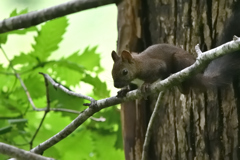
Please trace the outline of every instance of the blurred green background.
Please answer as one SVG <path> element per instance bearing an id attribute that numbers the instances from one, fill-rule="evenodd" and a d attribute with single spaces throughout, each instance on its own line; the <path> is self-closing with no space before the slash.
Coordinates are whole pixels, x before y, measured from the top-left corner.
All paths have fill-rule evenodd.
<path id="1" fill-rule="evenodd" d="M 115 5 L 109 5 L 84 11 L 67 16 L 69 24 L 58 49 L 51 54 L 51 59 L 59 59 L 61 57 L 68 57 L 62 60 L 65 62 L 70 60 L 77 61 L 76 54 L 71 58 L 70 54 L 72 54 L 80 49 L 80 53 L 87 55 L 87 59 L 84 64 L 98 62 L 98 52 L 101 58 L 101 65 L 105 70 L 99 74 L 100 80 L 97 75 L 91 74 L 87 75 L 86 73 L 91 73 L 90 69 L 83 73 L 77 73 L 75 77 L 67 77 L 70 73 L 74 73 L 70 65 L 61 70 L 60 64 L 56 63 L 52 65 L 57 65 L 55 72 L 59 72 L 56 77 L 59 76 L 64 83 L 65 77 L 78 79 L 80 77 L 87 82 L 80 85 L 75 85 L 74 90 L 83 93 L 87 93 L 95 98 L 107 98 L 109 93 L 104 82 L 106 82 L 108 89 L 112 91 L 111 96 L 116 95 L 116 90 L 113 89 L 111 74 L 112 63 L 111 52 L 116 49 L 117 33 L 117 9 Z M 120 119 L 120 113 L 118 107 L 109 107 L 95 114 L 94 117 L 98 118 L 102 118 L 106 120 L 102 122 L 89 119 L 69 136 L 44 152 L 44 155 L 62 160 L 76 159 L 87 160 L 110 160 L 114 159 L 119 160 L 124 159 L 122 147 L 122 143 Z M 8 67 L 8 62 L 0 50 L 0 71 L 2 72 L 0 82 L 0 141 L 17 146 L 17 147 L 29 150 L 29 142 L 32 138 L 42 119 L 44 112 L 39 112 L 33 111 L 19 82 L 13 75 L 3 74 L 13 71 Z M 22 61 L 24 56 L 28 58 L 26 54 L 33 50 L 32 44 L 39 44 L 42 37 L 37 33 L 41 33 L 43 24 L 38 25 L 39 32 L 28 32 L 24 35 L 12 34 L 8 35 L 8 39 L 6 44 L 1 44 L 10 59 L 17 61 Z M 33 142 L 33 147 L 43 142 L 60 131 L 74 119 L 78 115 L 58 112 L 49 112 L 39 132 Z M 14 9 L 18 11 L 28 8 L 28 12 L 42 9 L 62 3 L 67 2 L 67 0 L 1 0 L 0 11 L 0 20 L 7 18 Z M 37 72 L 43 70 L 48 71 L 45 66 L 21 75 L 29 90 L 37 107 L 45 107 L 46 103 L 45 88 L 43 79 Z M 65 94 L 56 92 L 53 88 L 51 107 L 59 107 L 81 111 L 87 107 L 82 106 L 83 100 L 81 99 L 72 98 Z M 0 160 L 7 158 L 0 154 Z M 84 50 L 89 46 L 89 53 Z M 91 49 L 96 45 L 98 50 Z M 45 31 L 49 32 L 49 28 L 45 27 Z M 95 56 L 93 62 L 91 60 L 91 56 Z M 4 80 L 9 82 L 1 85 Z M 64 18 L 60 21 L 65 23 Z M 16 56 L 23 52 L 20 57 Z M 28 63 L 23 62 L 22 66 Z M 96 64 L 100 69 L 99 64 Z"/>
<path id="2" fill-rule="evenodd" d="M 64 35 L 64 38 L 60 45 L 59 49 L 53 55 L 53 57 L 65 56 L 79 49 L 84 50 L 88 46 L 97 46 L 97 52 L 101 53 L 101 64 L 104 68 L 104 71 L 100 74 L 101 80 L 105 80 L 108 86 L 108 88 L 112 90 L 112 96 L 116 95 L 116 90 L 113 86 L 113 82 L 111 76 L 111 70 L 113 62 L 110 55 L 112 51 L 116 49 L 117 39 L 117 9 L 116 5 L 112 4 L 79 12 L 74 14 L 68 15 L 67 17 L 69 20 L 70 25 L 68 26 L 67 31 Z M 1 0 L 0 11 L 0 19 L 8 18 L 12 10 L 16 9 L 19 11 L 28 8 L 29 13 L 31 11 L 38 10 L 49 7 L 66 2 L 68 0 Z M 26 36 L 10 35 L 7 45 L 3 45 L 4 48 L 9 54 L 10 59 L 14 55 L 18 55 L 22 51 L 29 51 L 31 48 L 30 43 L 33 42 L 33 38 L 34 34 L 28 33 Z M 6 60 L 1 53 L 0 56 L 0 63 L 6 62 Z"/>

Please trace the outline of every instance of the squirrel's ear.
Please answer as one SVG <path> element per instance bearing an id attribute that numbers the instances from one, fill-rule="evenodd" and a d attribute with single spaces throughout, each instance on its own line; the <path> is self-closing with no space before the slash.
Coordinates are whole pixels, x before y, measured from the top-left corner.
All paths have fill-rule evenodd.
<path id="1" fill-rule="evenodd" d="M 112 55 L 111 53 L 113 61 L 115 62 L 120 58 L 115 51 L 112 51 Z"/>
<path id="2" fill-rule="evenodd" d="M 125 50 L 123 50 L 121 54 L 122 61 L 129 61 L 127 62 L 132 63 L 133 61 L 133 59 L 131 53 Z"/>

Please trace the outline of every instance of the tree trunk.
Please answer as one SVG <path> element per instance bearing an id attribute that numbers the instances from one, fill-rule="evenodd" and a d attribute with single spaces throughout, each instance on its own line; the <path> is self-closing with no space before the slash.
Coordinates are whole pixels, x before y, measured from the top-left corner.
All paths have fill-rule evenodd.
<path id="1" fill-rule="evenodd" d="M 240 159 L 240 132 L 238 122 L 240 119 L 240 93 L 238 89 L 238 80 L 234 80 L 234 84 L 223 90 L 215 90 L 200 94 L 193 91 L 186 95 L 181 94 L 176 87 L 169 90 L 165 95 L 165 99 L 158 115 L 158 120 L 155 124 L 148 156 L 150 160 L 167 159 L 200 159 Z M 132 51 L 139 51 L 153 44 L 162 43 L 169 43 L 183 48 L 190 53 L 195 54 L 194 48 L 196 44 L 200 44 L 202 51 L 208 50 L 216 46 L 221 36 L 226 22 L 233 13 L 234 6 L 239 8 L 240 0 L 236 2 L 232 0 L 213 0 L 205 1 L 187 0 L 183 1 L 171 0 L 156 1 L 148 0 L 123 0 L 118 6 L 119 10 L 118 25 L 119 36 L 118 41 L 118 51 L 125 49 Z M 122 117 L 125 154 L 126 160 L 139 160 L 141 156 L 143 140 L 147 122 L 148 124 L 149 114 L 153 109 L 157 94 L 146 101 L 139 99 L 137 105 L 135 101 L 127 104 L 122 104 Z M 239 33 L 231 31 L 229 37 Z"/>

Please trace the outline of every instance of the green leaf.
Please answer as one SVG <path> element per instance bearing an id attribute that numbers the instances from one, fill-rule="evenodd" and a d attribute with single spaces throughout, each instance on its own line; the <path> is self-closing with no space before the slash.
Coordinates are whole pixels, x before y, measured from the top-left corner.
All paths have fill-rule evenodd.
<path id="1" fill-rule="evenodd" d="M 24 29 L 20 29 L 11 31 L 4 33 L 0 34 L 0 44 L 5 44 L 7 42 L 8 36 L 8 35 L 13 34 L 25 35 L 27 32 L 38 31 L 37 27 L 33 26 L 32 27 Z"/>
<path id="2" fill-rule="evenodd" d="M 41 97 L 46 95 L 46 91 L 44 81 L 42 77 L 38 74 L 33 74 L 28 77 L 28 78 L 24 80 L 24 82 L 30 94 L 32 99 L 37 98 L 41 98 Z"/>
<path id="3" fill-rule="evenodd" d="M 27 32 L 38 31 L 37 27 L 33 26 L 28 28 L 15 30 L 8 32 L 8 34 L 12 34 L 25 35 Z"/>
<path id="4" fill-rule="evenodd" d="M 19 131 L 24 131 L 25 126 L 26 128 L 26 122 L 27 124 L 28 120 L 23 118 L 21 119 L 10 119 L 8 120 L 9 124 L 13 125 L 17 125 L 16 126 Z"/>
<path id="5" fill-rule="evenodd" d="M 53 65 L 52 63 L 51 67 L 54 72 L 54 77 L 59 78 L 60 78 L 61 81 L 64 81 L 67 86 L 74 86 L 78 84 L 85 74 L 85 68 L 82 66 L 76 63 L 72 63 L 71 61 L 67 60 L 58 60 L 60 61 L 56 61 Z"/>
<path id="6" fill-rule="evenodd" d="M 38 32 L 38 34 L 35 38 L 35 42 L 36 42 L 33 46 L 32 44 L 33 50 L 30 54 L 36 57 L 41 61 L 45 61 L 53 52 L 54 51 L 58 49 L 58 46 L 62 39 L 62 37 L 65 32 L 68 25 L 68 21 L 66 17 L 61 17 L 63 18 L 60 18 L 46 22 L 41 28 L 40 32 Z"/>
<path id="7" fill-rule="evenodd" d="M 25 35 L 27 32 L 38 31 L 37 27 L 34 26 L 29 28 L 23 29 L 21 29 L 10 31 L 9 32 L 0 34 L 0 44 L 6 44 L 8 37 L 8 35 L 13 34 Z"/>
<path id="8" fill-rule="evenodd" d="M 26 123 L 29 121 L 26 119 L 20 118 L 22 119 L 8 119 L 9 124 L 19 124 Z"/>
<path id="9" fill-rule="evenodd" d="M 69 95 L 61 90 L 57 88 L 56 88 L 49 83 L 48 87 L 49 93 L 50 102 L 52 102 L 51 105 L 51 107 L 58 108 L 62 108 L 74 110 L 81 111 L 79 110 L 84 108 L 82 108 L 83 104 L 83 99 L 81 98 Z M 77 116 L 75 115 L 70 113 L 62 112 L 62 115 L 67 116 L 71 116 L 69 117 L 74 118 Z"/>
<path id="10" fill-rule="evenodd" d="M 105 121 L 100 123 L 93 120 L 91 122 L 89 125 L 90 129 L 91 128 L 97 129 L 95 131 L 106 135 L 109 133 L 111 134 L 114 132 L 116 136 L 116 140 L 114 146 L 117 149 L 123 149 L 122 131 L 121 128 L 120 111 L 115 107 L 111 107 L 100 111 L 95 114 L 94 113 L 94 117 L 104 117 L 105 119 Z M 108 133 L 106 133 L 104 132 L 108 131 Z"/>
<path id="11" fill-rule="evenodd" d="M 74 63 L 68 60 L 59 60 L 54 63 L 56 64 L 58 64 L 56 65 L 68 68 L 72 70 L 74 70 L 80 73 L 84 73 L 85 72 L 85 68 L 83 66 L 76 63 Z"/>
<path id="12" fill-rule="evenodd" d="M 68 151 L 66 152 L 61 152 L 61 159 L 68 160 L 97 160 L 95 156 L 94 158 L 93 151 L 93 147 L 91 136 L 92 132 L 85 127 L 81 126 L 75 132 L 55 145 L 59 150 L 64 151 L 67 147 Z M 51 155 L 51 153 L 49 151 L 47 154 L 46 152 L 46 156 L 50 157 Z M 77 140 L 77 144 L 76 142 Z M 45 151 L 44 154 L 45 155 Z"/>
<path id="13" fill-rule="evenodd" d="M 96 46 L 92 48 L 87 47 L 81 55 L 79 55 L 78 51 L 74 53 L 70 56 L 67 58 L 66 59 L 73 62 L 77 63 L 85 67 L 87 70 L 94 71 L 97 73 L 98 73 L 103 70 L 100 66 L 100 54 L 99 54 L 96 52 L 97 46 Z"/>
<path id="14" fill-rule="evenodd" d="M 32 63 L 30 64 L 36 63 L 37 63 L 37 62 L 36 58 L 28 54 L 26 54 L 22 52 L 21 53 L 21 54 L 16 56 L 16 54 L 14 57 L 11 62 L 12 62 L 12 65 L 23 64 L 27 64 Z"/>
<path id="15" fill-rule="evenodd" d="M 63 84 L 72 87 L 78 85 L 80 81 L 91 85 L 93 89 L 90 94 L 94 94 L 94 98 L 104 98 L 109 96 L 109 91 L 107 90 L 106 83 L 101 81 L 97 75 L 102 69 L 100 62 L 101 55 L 97 53 L 97 47 L 88 47 L 84 50 L 74 52 L 73 54 L 66 58 L 62 58 L 58 60 L 49 60 L 49 56 L 58 49 L 59 44 L 61 41 L 68 25 L 66 17 L 54 20 L 46 23 L 40 27 L 34 27 L 12 31 L 4 34 L 0 34 L 0 43 L 7 43 L 7 36 L 10 34 L 24 35 L 30 31 L 37 31 L 34 44 L 32 46 L 33 50 L 28 53 L 23 53 L 13 58 L 12 63 L 24 82 L 37 108 L 46 107 L 47 103 L 46 96 L 48 92 L 50 99 L 50 106 L 52 107 L 76 110 L 81 111 L 85 109 L 83 104 L 86 100 L 68 95 L 59 89 L 54 88 L 50 83 L 48 87 L 49 91 L 46 92 L 46 88 L 43 77 L 39 77 L 38 72 L 49 73 L 50 76 L 56 79 Z M 43 153 L 58 159 L 74 159 L 91 160 L 124 159 L 122 150 L 118 150 L 115 148 L 122 148 L 121 130 L 120 124 L 119 113 L 115 107 L 105 109 L 95 114 L 96 118 L 103 116 L 107 120 L 104 122 L 97 122 L 89 119 L 74 132 L 53 147 Z M 38 128 L 44 114 L 44 112 L 37 112 L 33 110 L 21 85 L 10 67 L 4 67 L 0 65 L 1 78 L 0 79 L 0 115 L 4 120 L 0 121 L 0 141 L 12 144 L 19 144 L 22 149 L 29 149 L 29 142 Z M 70 113 L 49 111 L 34 141 L 32 146 L 36 146 L 57 133 L 70 123 L 77 115 Z M 26 11 L 20 11 L 14 10 L 10 16 L 14 16 L 28 12 Z M 7 117 L 13 118 L 7 121 Z M 67 148 L 69 152 L 64 152 Z"/>
<path id="16" fill-rule="evenodd" d="M 111 91 L 107 90 L 107 86 L 106 83 L 101 81 L 98 76 L 94 77 L 91 76 L 87 74 L 82 80 L 84 82 L 92 85 L 93 86 L 93 90 L 94 94 L 100 98 L 104 98 L 109 96 L 110 92 Z"/>
<path id="17" fill-rule="evenodd" d="M 22 79 L 32 99 L 35 99 L 43 97 L 46 94 L 44 80 L 41 75 L 34 73 L 30 73 L 32 74 L 28 74 L 26 78 L 26 76 L 21 76 Z M 21 86 L 19 81 L 17 81 L 17 85 L 15 89 L 12 93 L 11 95 L 15 98 L 24 103 L 28 102 L 28 100 L 25 92 L 22 86 Z"/>
<path id="18" fill-rule="evenodd" d="M 2 34 L 0 34 L 0 44 L 5 44 L 7 42 L 8 34 L 4 33 Z"/>
<path id="19" fill-rule="evenodd" d="M 9 159 L 9 156 L 1 154 L 0 155 L 0 159 L 4 160 Z"/>
<path id="20" fill-rule="evenodd" d="M 7 127 L 0 128 L 0 135 L 3 134 L 7 134 L 5 133 L 11 132 L 12 128 L 12 126 L 5 126 Z"/>
<path id="21" fill-rule="evenodd" d="M 79 51 L 77 51 L 73 53 L 67 58 L 62 58 L 61 60 L 57 61 L 58 63 L 59 64 L 67 67 L 77 71 L 83 72 L 87 69 L 86 68 L 83 64 L 79 63 L 82 62 L 78 59 L 79 57 Z"/>
<path id="22" fill-rule="evenodd" d="M 11 89 L 15 82 L 16 78 L 14 74 L 12 74 L 12 72 L 10 68 L 7 68 L 3 67 L 0 63 L 0 71 L 2 74 L 0 76 L 1 77 L 0 80 L 0 91 L 5 92 L 9 92 L 10 88 Z"/>
<path id="23" fill-rule="evenodd" d="M 93 141 L 94 151 L 93 151 L 97 158 L 96 159 L 100 160 L 104 160 L 109 159 L 107 160 L 116 159 L 124 159 L 124 155 L 123 150 L 118 150 L 113 147 L 116 140 L 116 136 L 113 132 L 112 134 L 108 133 L 107 135 L 105 134 L 99 134 L 99 132 L 97 132 L 91 131 L 91 136 Z M 105 151 L 109 151 L 107 153 L 107 155 Z"/>
<path id="24" fill-rule="evenodd" d="M 116 149 L 121 149 L 122 151 L 123 147 L 123 143 L 122 134 L 122 129 L 120 123 L 121 123 L 119 120 L 119 126 L 117 127 L 119 127 L 116 134 L 116 140 L 114 146 Z"/>
<path id="25" fill-rule="evenodd" d="M 28 9 L 26 8 L 22 10 L 18 12 L 17 13 L 17 9 L 15 9 L 10 13 L 10 17 L 18 16 L 19 15 L 28 13 Z"/>

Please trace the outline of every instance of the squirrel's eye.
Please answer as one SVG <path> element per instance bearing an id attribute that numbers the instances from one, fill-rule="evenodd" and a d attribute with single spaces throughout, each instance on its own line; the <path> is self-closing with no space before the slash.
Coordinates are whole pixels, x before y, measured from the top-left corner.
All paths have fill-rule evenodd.
<path id="1" fill-rule="evenodd" d="M 123 69 L 122 74 L 125 75 L 129 72 L 128 71 L 127 69 Z"/>

